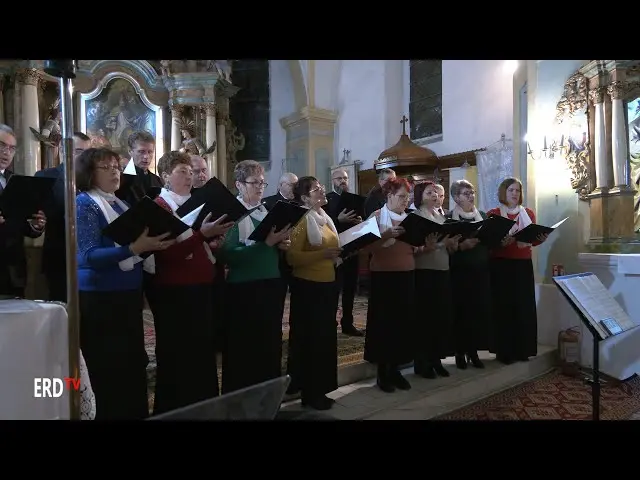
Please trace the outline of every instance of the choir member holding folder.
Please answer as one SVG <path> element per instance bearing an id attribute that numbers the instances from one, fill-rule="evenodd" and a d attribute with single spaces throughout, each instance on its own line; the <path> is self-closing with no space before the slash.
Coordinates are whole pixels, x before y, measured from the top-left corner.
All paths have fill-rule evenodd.
<path id="1" fill-rule="evenodd" d="M 76 160 L 76 184 L 79 194 L 76 199 L 77 213 L 78 275 L 81 347 L 90 376 L 91 384 L 96 397 L 97 419 L 139 419 L 148 416 L 147 384 L 146 369 L 148 361 L 144 345 L 142 279 L 142 260 L 139 255 L 168 248 L 174 242 L 166 240 L 167 234 L 151 237 L 145 231 L 130 243 L 119 245 L 103 234 L 103 230 L 128 210 L 129 206 L 114 195 L 120 184 L 120 173 L 117 154 L 107 149 L 92 148 L 83 152 Z"/>
<path id="2" fill-rule="evenodd" d="M 461 237 L 457 250 L 450 256 L 450 269 L 452 292 L 453 320 L 453 330 L 456 365 L 459 369 L 466 369 L 468 360 L 477 368 L 485 368 L 478 356 L 478 350 L 489 350 L 489 324 L 491 316 L 491 296 L 489 270 L 489 248 L 474 235 Z M 457 222 L 481 222 L 486 218 L 486 214 L 475 207 L 475 193 L 474 186 L 466 180 L 459 180 L 451 183 L 451 195 L 456 205 L 446 217 Z"/>
<path id="3" fill-rule="evenodd" d="M 216 359 L 214 348 L 211 295 L 215 261 L 210 244 L 212 238 L 225 234 L 233 224 L 224 222 L 224 215 L 212 221 L 209 213 L 197 230 L 188 229 L 178 237 L 176 243 L 165 250 L 155 254 L 155 272 L 151 291 L 156 335 L 156 347 L 157 369 L 154 414 L 158 414 L 214 397 L 218 394 L 218 385 Z M 158 170 L 165 185 L 155 202 L 173 215 L 190 198 L 193 178 L 191 162 L 188 153 L 172 151 L 163 155 L 158 163 Z M 182 218 L 184 222 L 193 226 L 198 210 Z"/>
<path id="4" fill-rule="evenodd" d="M 327 201 L 324 188 L 316 178 L 308 176 L 300 178 L 294 189 L 294 199 L 310 211 L 294 229 L 291 246 L 287 252 L 287 260 L 292 267 L 292 271 L 288 368 L 292 381 L 290 392 L 301 390 L 303 404 L 319 410 L 326 410 L 332 407 L 333 401 L 325 395 L 337 388 L 337 338 L 335 325 L 336 305 L 335 265 L 341 253 L 338 234 L 334 223 L 322 207 Z"/>
<path id="5" fill-rule="evenodd" d="M 279 252 L 290 248 L 290 225 L 271 226 L 263 237 L 254 240 L 253 234 L 269 214 L 261 203 L 265 187 L 263 167 L 256 161 L 246 160 L 238 163 L 234 169 L 235 185 L 239 192 L 237 199 L 250 213 L 234 226 L 227 234 L 219 255 L 228 267 L 226 298 L 227 305 L 226 338 L 222 356 L 223 366 L 222 391 L 226 393 L 282 376 L 282 321 L 286 291 L 286 285 L 281 276 L 279 265 Z"/>
<path id="6" fill-rule="evenodd" d="M 368 362 L 377 364 L 377 384 L 381 390 L 390 393 L 398 389 L 407 390 L 412 387 L 399 371 L 399 367 L 412 361 L 413 355 L 412 341 L 414 333 L 414 246 L 397 239 L 405 230 L 399 225 L 407 216 L 406 211 L 408 204 L 410 187 L 406 179 L 394 178 L 389 180 L 381 187 L 386 201 L 385 205 L 372 213 L 378 223 L 382 239 L 365 249 L 372 253 L 370 265 L 371 279 L 367 318 L 364 358 Z"/>
<path id="7" fill-rule="evenodd" d="M 523 198 L 521 181 L 515 178 L 507 178 L 499 185 L 498 194 L 500 206 L 487 212 L 517 221 L 498 248 L 492 249 L 490 265 L 491 271 L 491 286 L 493 294 L 493 342 L 492 351 L 497 355 L 497 360 L 505 364 L 509 364 L 515 361 L 526 361 L 537 354 L 537 317 L 533 267 L 531 257 L 532 247 L 541 244 L 548 236 L 540 233 L 533 243 L 522 243 L 513 236 L 535 222 L 535 213 L 530 209 L 522 206 Z"/>
<path id="8" fill-rule="evenodd" d="M 459 235 L 451 236 L 446 235 L 440 240 L 441 235 L 431 233 L 424 248 L 415 255 L 416 268 L 415 275 L 415 290 L 418 295 L 426 295 L 430 300 L 423 304 L 416 300 L 415 317 L 416 338 L 414 366 L 415 374 L 432 379 L 439 375 L 448 378 L 449 372 L 442 366 L 441 359 L 454 355 L 451 333 L 451 292 L 449 268 L 449 254 L 458 248 Z M 416 184 L 414 191 L 414 201 L 416 209 L 413 214 L 441 225 L 445 223 L 445 217 L 440 213 L 438 200 L 439 190 L 432 181 Z"/>

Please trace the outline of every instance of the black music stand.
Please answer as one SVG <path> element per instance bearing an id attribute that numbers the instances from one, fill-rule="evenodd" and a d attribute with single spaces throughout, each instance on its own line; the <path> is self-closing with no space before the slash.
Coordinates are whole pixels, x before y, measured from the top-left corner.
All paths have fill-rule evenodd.
<path id="1" fill-rule="evenodd" d="M 588 319 L 586 315 L 558 282 L 560 280 L 578 277 L 595 276 L 592 272 L 575 274 L 553 277 L 554 282 L 560 291 L 592 335 L 593 341 L 592 364 L 592 374 L 591 378 L 585 377 L 585 381 L 591 384 L 592 390 L 592 420 L 596 421 L 600 421 L 600 404 L 601 384 L 599 367 L 600 351 L 600 342 L 611 337 L 603 337 L 601 333 L 593 325 L 592 321 Z M 612 332 L 608 330 L 611 336 L 619 335 L 622 331 L 616 332 Z"/>

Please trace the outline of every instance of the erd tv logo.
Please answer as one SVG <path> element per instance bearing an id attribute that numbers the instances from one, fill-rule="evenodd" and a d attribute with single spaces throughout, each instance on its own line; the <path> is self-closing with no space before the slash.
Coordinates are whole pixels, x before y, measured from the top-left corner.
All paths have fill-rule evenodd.
<path id="1" fill-rule="evenodd" d="M 67 390 L 72 389 L 77 391 L 80 387 L 80 378 L 63 377 L 65 378 L 34 378 L 34 398 L 59 398 L 63 393 L 66 386 Z"/>

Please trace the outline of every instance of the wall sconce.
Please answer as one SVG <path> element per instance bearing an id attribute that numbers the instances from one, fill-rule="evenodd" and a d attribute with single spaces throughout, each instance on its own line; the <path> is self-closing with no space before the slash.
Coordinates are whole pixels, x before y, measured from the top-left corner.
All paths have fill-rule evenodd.
<path id="1" fill-rule="evenodd" d="M 553 159 L 558 151 L 559 155 L 563 155 L 563 150 L 569 147 L 565 143 L 565 137 L 563 134 L 559 143 L 555 140 L 552 140 L 550 146 L 548 146 L 547 137 L 545 134 L 543 148 L 535 154 L 531 147 L 528 141 L 527 144 L 528 154 L 535 162 L 543 158 L 546 159 Z"/>

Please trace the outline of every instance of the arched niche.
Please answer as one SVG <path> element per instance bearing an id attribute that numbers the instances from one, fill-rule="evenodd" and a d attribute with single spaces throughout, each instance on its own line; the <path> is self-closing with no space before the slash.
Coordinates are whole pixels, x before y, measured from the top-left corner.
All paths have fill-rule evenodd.
<path id="1" fill-rule="evenodd" d="M 109 146 L 115 151 L 124 156 L 128 156 L 126 139 L 131 132 L 138 130 L 146 130 L 153 134 L 156 140 L 156 158 L 153 163 L 153 171 L 157 160 L 164 152 L 165 122 L 164 105 L 159 105 L 150 100 L 147 92 L 133 75 L 120 71 L 111 71 L 101 77 L 91 91 L 79 94 L 79 121 L 80 129 L 88 135 L 97 143 Z"/>

